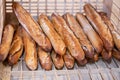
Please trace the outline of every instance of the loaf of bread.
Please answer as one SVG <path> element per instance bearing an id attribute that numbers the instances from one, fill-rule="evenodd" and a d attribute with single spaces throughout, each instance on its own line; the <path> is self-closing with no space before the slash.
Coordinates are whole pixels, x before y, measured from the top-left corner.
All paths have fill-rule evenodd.
<path id="1" fill-rule="evenodd" d="M 35 42 L 29 35 L 25 30 L 23 27 L 22 29 L 23 43 L 24 43 L 25 55 L 24 59 L 27 66 L 30 70 L 34 70 L 37 69 L 38 62 L 37 61 L 37 57 L 36 44 Z"/>
<path id="2" fill-rule="evenodd" d="M 82 28 L 85 33 L 93 46 L 96 52 L 97 54 L 98 52 L 98 54 L 102 52 L 103 47 L 103 43 L 100 37 L 95 31 L 90 24 L 84 15 L 80 13 L 78 13 L 77 12 L 76 17 Z"/>
<path id="3" fill-rule="evenodd" d="M 45 52 L 45 51 L 40 48 L 42 47 L 38 47 L 38 55 L 40 63 L 43 69 L 47 70 L 51 70 L 52 68 L 52 61 L 50 55 L 50 53 L 49 52 Z"/>
<path id="4" fill-rule="evenodd" d="M 36 42 L 40 47 L 46 51 L 51 51 L 51 47 L 52 49 L 51 44 L 49 40 L 43 32 L 39 25 L 31 16 L 19 3 L 15 2 L 13 3 L 13 7 L 14 13 L 15 13 L 17 18 L 18 18 L 18 20 L 20 23 L 28 33 Z"/>
<path id="5" fill-rule="evenodd" d="M 55 53 L 54 49 L 51 54 L 52 59 L 53 63 L 57 70 L 58 69 L 62 69 L 64 65 L 64 61 L 62 56 L 56 53 Z"/>
<path id="6" fill-rule="evenodd" d="M 82 63 L 80 62 L 85 59 L 85 55 L 83 49 L 82 49 L 80 44 L 78 40 L 68 26 L 65 21 L 60 15 L 56 14 L 52 14 L 52 22 L 54 26 L 54 27 L 64 41 L 66 45 L 66 46 L 70 52 L 72 56 L 76 59 L 78 63 Z"/>
<path id="7" fill-rule="evenodd" d="M 118 50 L 120 50 L 120 35 L 114 26 L 109 19 L 108 20 L 107 14 L 103 13 L 105 12 L 100 12 L 102 13 L 98 13 L 101 15 L 102 19 L 104 22 L 109 28 L 113 37 L 114 42 L 116 47 L 117 47 Z"/>
<path id="8" fill-rule="evenodd" d="M 81 46 L 85 53 L 85 56 L 92 59 L 94 55 L 94 49 L 90 42 L 87 38 L 81 27 L 74 17 L 74 16 L 68 13 L 67 12 L 64 16 L 64 18 L 67 24 L 73 32 L 79 41 L 81 45 Z"/>
<path id="9" fill-rule="evenodd" d="M 69 51 L 67 50 L 64 56 L 63 56 L 65 64 L 68 69 L 72 69 L 74 66 L 75 61 L 73 57 L 71 55 Z"/>
<path id="10" fill-rule="evenodd" d="M 2 40 L 0 41 L 2 41 L 0 45 L 0 62 L 5 60 L 7 58 L 11 45 L 14 33 L 14 29 L 12 25 L 10 24 L 9 24 L 5 26 L 4 29 L 2 37 Z"/>
<path id="11" fill-rule="evenodd" d="M 109 29 L 105 24 L 98 13 L 97 12 L 93 7 L 91 4 L 85 4 L 84 9 L 87 17 L 90 22 L 93 26 L 94 28 L 100 36 L 103 42 L 104 46 L 107 51 L 112 51 L 114 45 L 113 44 L 113 39 Z"/>
<path id="12" fill-rule="evenodd" d="M 66 47 L 64 42 L 57 32 L 55 30 L 52 23 L 50 21 L 47 17 L 47 16 L 43 14 L 42 13 L 39 17 L 38 21 L 45 34 L 46 34 L 49 39 L 50 40 L 55 52 L 60 55 L 64 55 L 66 50 Z"/>
<path id="13" fill-rule="evenodd" d="M 12 45 L 11 43 L 11 47 L 8 55 L 8 61 L 9 65 L 13 65 L 17 63 L 23 52 L 23 44 L 21 32 L 21 26 L 18 26 L 18 27 L 14 35 Z"/>

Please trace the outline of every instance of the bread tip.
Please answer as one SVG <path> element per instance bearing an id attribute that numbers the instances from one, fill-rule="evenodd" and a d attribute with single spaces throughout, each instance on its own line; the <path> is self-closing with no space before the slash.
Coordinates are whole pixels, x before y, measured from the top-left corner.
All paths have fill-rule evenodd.
<path id="1" fill-rule="evenodd" d="M 97 12 L 102 16 L 107 16 L 107 13 L 103 12 Z"/>
<path id="2" fill-rule="evenodd" d="M 53 17 L 57 17 L 58 13 L 52 13 L 51 17 L 52 16 Z"/>
<path id="3" fill-rule="evenodd" d="M 67 19 L 68 16 L 70 16 L 72 15 L 68 12 L 64 14 L 63 17 L 65 19 Z"/>
<path id="4" fill-rule="evenodd" d="M 77 61 L 78 65 L 83 66 L 87 64 L 87 59 L 84 59 L 80 61 Z"/>
<path id="5" fill-rule="evenodd" d="M 95 8 L 89 3 L 87 3 L 84 5 L 84 9 L 89 8 Z"/>
<path id="6" fill-rule="evenodd" d="M 46 14 L 44 13 L 42 13 L 38 16 L 43 17 L 41 16 L 46 16 Z"/>
<path id="7" fill-rule="evenodd" d="M 76 11 L 76 15 L 82 14 L 83 13 L 77 12 Z"/>
<path id="8" fill-rule="evenodd" d="M 20 4 L 17 2 L 13 2 L 12 7 L 14 8 L 18 7 L 16 6 Z"/>
<path id="9" fill-rule="evenodd" d="M 85 5 L 86 6 L 92 6 L 90 3 L 86 2 Z"/>
<path id="10" fill-rule="evenodd" d="M 65 15 L 70 15 L 70 13 L 68 12 L 66 12 Z"/>
<path id="11" fill-rule="evenodd" d="M 55 15 L 53 12 L 51 16 L 54 17 Z"/>
<path id="12" fill-rule="evenodd" d="M 8 63 L 10 66 L 14 65 L 14 61 L 10 59 L 8 59 Z"/>

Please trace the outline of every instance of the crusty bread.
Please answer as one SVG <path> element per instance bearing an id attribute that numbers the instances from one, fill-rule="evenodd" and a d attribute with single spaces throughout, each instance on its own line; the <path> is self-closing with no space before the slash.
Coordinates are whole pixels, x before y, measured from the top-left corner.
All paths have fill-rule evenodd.
<path id="1" fill-rule="evenodd" d="M 98 13 L 97 12 L 93 7 L 91 4 L 85 4 L 84 9 L 87 17 L 89 21 L 90 21 L 94 28 L 100 36 L 103 42 L 104 46 L 107 51 L 112 51 L 114 45 L 113 44 L 113 39 L 109 29 L 105 24 Z"/>
<path id="2" fill-rule="evenodd" d="M 38 46 L 38 55 L 40 63 L 43 69 L 47 70 L 51 70 L 52 68 L 52 61 L 50 55 L 50 53 L 49 52 L 45 52 L 45 51 L 41 49 L 42 48 Z"/>
<path id="3" fill-rule="evenodd" d="M 115 27 L 108 18 L 107 16 L 108 15 L 103 12 L 98 13 L 100 14 L 102 19 L 106 25 L 107 25 L 110 30 L 113 37 L 114 43 L 118 50 L 120 50 L 120 35 L 118 31 L 117 31 Z"/>
<path id="4" fill-rule="evenodd" d="M 0 45 L 0 61 L 3 61 L 7 58 L 11 45 L 14 33 L 14 29 L 12 25 L 10 24 L 9 24 L 5 26 L 2 37 L 2 41 Z"/>
<path id="5" fill-rule="evenodd" d="M 85 59 L 85 55 L 83 49 L 82 49 L 80 44 L 78 40 L 70 29 L 67 25 L 63 18 L 59 15 L 55 14 L 52 14 L 52 20 L 54 27 L 64 41 L 67 47 L 71 54 L 77 61 L 79 63 L 83 60 Z"/>
<path id="6" fill-rule="evenodd" d="M 18 18 L 18 20 L 20 23 L 28 33 L 36 42 L 40 47 L 46 51 L 51 51 L 51 47 L 52 49 L 51 44 L 49 40 L 43 32 L 39 25 L 31 16 L 19 3 L 15 2 L 13 3 L 13 7 L 14 13 L 15 13 L 17 18 Z"/>
<path id="7" fill-rule="evenodd" d="M 14 35 L 12 44 L 8 55 L 8 61 L 9 65 L 13 65 L 17 63 L 22 54 L 23 50 L 23 43 L 21 33 L 21 26 L 18 26 L 17 30 Z"/>
<path id="8" fill-rule="evenodd" d="M 37 69 L 38 62 L 37 61 L 37 57 L 36 44 L 35 42 L 23 28 L 22 29 L 23 43 L 24 43 L 25 55 L 24 59 L 27 66 L 30 70 L 34 70 Z"/>
<path id="9" fill-rule="evenodd" d="M 74 59 L 71 55 L 69 51 L 67 50 L 64 56 L 63 57 L 65 64 L 68 69 L 70 69 L 74 67 L 75 60 Z"/>
<path id="10" fill-rule="evenodd" d="M 56 53 L 55 53 L 54 49 L 51 54 L 52 59 L 54 66 L 58 69 L 62 69 L 64 65 L 64 61 L 62 56 Z"/>
<path id="11" fill-rule="evenodd" d="M 82 28 L 85 33 L 93 46 L 96 52 L 97 54 L 98 52 L 98 54 L 102 52 L 103 47 L 103 43 L 100 37 L 95 31 L 90 24 L 83 14 L 79 13 L 78 14 L 77 12 L 76 17 Z"/>
<path id="12" fill-rule="evenodd" d="M 40 25 L 44 32 L 47 36 L 51 42 L 52 45 L 56 53 L 60 55 L 64 55 L 66 50 L 66 47 L 64 42 L 57 32 L 55 30 L 52 23 L 50 21 L 47 17 L 46 15 L 42 14 L 41 14 L 38 19 L 38 21 Z"/>
<path id="13" fill-rule="evenodd" d="M 64 16 L 64 18 L 66 22 L 69 27 L 73 32 L 79 41 L 83 50 L 84 50 L 85 54 L 85 56 L 89 58 L 93 58 L 94 54 L 94 49 L 90 42 L 87 38 L 87 37 L 83 31 L 81 27 L 74 17 L 74 16 L 68 13 L 67 12 Z"/>

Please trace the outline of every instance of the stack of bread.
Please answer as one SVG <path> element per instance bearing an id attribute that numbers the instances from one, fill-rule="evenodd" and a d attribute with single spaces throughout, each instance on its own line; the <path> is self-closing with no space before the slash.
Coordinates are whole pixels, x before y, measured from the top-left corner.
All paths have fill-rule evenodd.
<path id="1" fill-rule="evenodd" d="M 12 7 L 15 14 L 20 24 L 17 28 L 14 28 L 14 25 L 9 24 L 4 27 L 3 35 L 2 37 L 2 41 L 0 45 L 0 61 L 2 62 L 6 60 L 6 62 L 7 60 L 9 65 L 13 65 L 17 63 L 24 52 L 24 57 L 23 57 L 27 67 L 31 70 L 36 70 L 38 66 L 38 61 L 43 69 L 47 70 L 51 70 L 53 64 L 58 69 L 62 69 L 64 65 L 65 66 L 69 69 L 73 69 L 75 61 L 78 65 L 84 65 L 88 63 L 89 62 L 95 62 L 99 60 L 99 57 L 101 57 L 106 61 L 110 62 L 112 56 L 119 60 L 120 60 L 120 34 L 118 30 L 113 25 L 107 16 L 107 14 L 103 12 L 97 12 L 97 11 L 91 4 L 87 3 L 84 6 L 84 10 L 85 14 L 78 12 L 75 16 L 71 15 L 73 14 L 67 13 L 62 16 L 61 16 L 57 13 L 53 13 L 48 19 L 48 16 L 42 13 L 38 16 L 38 21 L 35 21 L 31 15 L 18 3 L 14 2 Z"/>

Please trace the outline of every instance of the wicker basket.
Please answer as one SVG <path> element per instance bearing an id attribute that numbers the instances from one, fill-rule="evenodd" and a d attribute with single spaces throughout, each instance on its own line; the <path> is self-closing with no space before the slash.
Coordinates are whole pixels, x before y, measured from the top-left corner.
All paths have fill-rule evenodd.
<path id="1" fill-rule="evenodd" d="M 84 12 L 83 9 L 84 4 L 88 2 L 92 4 L 98 11 L 103 11 L 107 13 L 111 20 L 114 25 L 117 26 L 118 29 L 120 29 L 120 1 L 118 0 L 79 0 L 0 0 L 0 41 L 1 43 L 2 29 L 6 22 L 7 25 L 7 21 L 16 21 L 14 15 L 11 13 L 13 13 L 12 8 L 11 6 L 13 1 L 15 1 L 20 2 L 27 11 L 31 13 L 31 15 L 35 18 L 41 13 L 45 13 L 49 16 L 54 12 L 56 12 L 60 14 L 61 15 L 67 12 L 71 12 L 74 16 L 76 12 Z M 42 69 L 40 65 L 38 65 L 38 70 L 34 71 L 29 71 L 26 66 L 24 61 L 22 57 L 19 62 L 19 63 L 12 67 L 12 68 L 9 73 L 9 76 L 11 80 L 120 80 L 120 62 L 113 58 L 111 63 L 109 64 L 101 59 L 99 61 L 92 64 L 89 63 L 85 66 L 78 66 L 76 63 L 73 70 L 69 70 L 65 67 L 61 70 L 56 70 L 54 66 L 53 65 L 53 69 L 50 71 L 46 71 Z M 6 78 L 0 78 L 0 80 L 6 80 Z M 0 71 L 0 75 L 2 75 L 3 72 Z M 7 72 L 9 70 L 4 70 L 4 72 Z M 6 20 L 5 18 L 6 16 Z M 1 65 L 0 67 L 1 68 Z M 0 69 L 1 70 L 3 69 Z"/>

